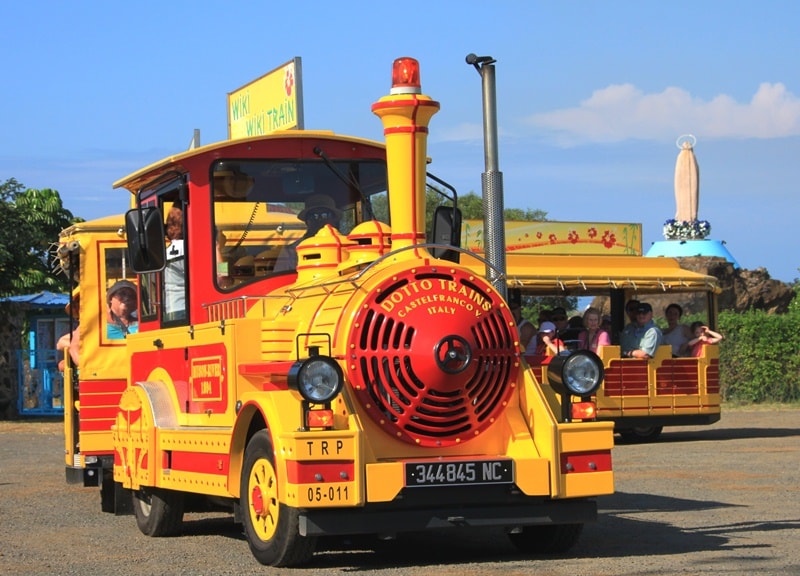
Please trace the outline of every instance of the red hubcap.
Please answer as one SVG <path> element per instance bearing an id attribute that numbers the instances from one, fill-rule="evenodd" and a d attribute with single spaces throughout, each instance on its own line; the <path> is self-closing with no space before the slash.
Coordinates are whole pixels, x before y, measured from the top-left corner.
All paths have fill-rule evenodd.
<path id="1" fill-rule="evenodd" d="M 252 489 L 251 498 L 251 504 L 255 513 L 258 515 L 263 515 L 264 511 L 264 507 L 263 496 L 260 487 L 256 486 Z"/>

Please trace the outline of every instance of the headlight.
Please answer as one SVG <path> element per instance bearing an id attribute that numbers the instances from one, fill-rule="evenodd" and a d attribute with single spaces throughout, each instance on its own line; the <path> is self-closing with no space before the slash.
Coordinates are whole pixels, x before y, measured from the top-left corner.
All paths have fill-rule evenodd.
<path id="1" fill-rule="evenodd" d="M 304 399 L 312 403 L 321 404 L 329 402 L 341 391 L 343 384 L 343 373 L 337 362 L 330 357 L 322 356 L 311 356 L 313 357 L 295 363 L 290 370 L 288 376 L 288 383 L 290 387 L 296 389 Z"/>
<path id="2" fill-rule="evenodd" d="M 583 397 L 592 395 L 597 389 L 603 380 L 604 374 L 603 364 L 599 357 L 591 351 L 585 350 L 579 350 L 570 353 L 556 356 L 547 364 L 547 376 L 549 384 L 558 392 L 562 394 L 569 394 Z"/>

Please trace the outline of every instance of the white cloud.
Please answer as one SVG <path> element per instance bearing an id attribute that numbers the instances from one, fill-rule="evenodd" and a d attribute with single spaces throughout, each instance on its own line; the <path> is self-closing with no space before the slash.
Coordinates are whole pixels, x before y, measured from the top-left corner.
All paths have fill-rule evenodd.
<path id="1" fill-rule="evenodd" d="M 800 100 L 781 83 L 762 83 L 749 103 L 739 103 L 729 96 L 719 95 L 707 102 L 680 88 L 670 86 L 660 93 L 646 94 L 631 84 L 613 85 L 596 91 L 576 108 L 562 109 L 530 116 L 525 120 L 528 124 L 553 131 L 560 145 L 574 145 L 593 142 L 616 142 L 631 139 L 664 141 L 673 140 L 682 134 L 689 133 L 703 139 L 777 138 L 800 135 Z"/>

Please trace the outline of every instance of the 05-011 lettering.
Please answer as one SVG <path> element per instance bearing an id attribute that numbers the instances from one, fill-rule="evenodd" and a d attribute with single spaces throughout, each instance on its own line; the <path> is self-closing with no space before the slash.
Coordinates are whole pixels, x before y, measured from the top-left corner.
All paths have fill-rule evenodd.
<path id="1" fill-rule="evenodd" d="M 338 485 L 340 486 L 309 486 L 307 490 L 307 502 L 321 502 L 325 501 L 332 502 L 340 502 L 347 501 L 349 495 L 348 486 L 344 485 L 345 486 Z"/>

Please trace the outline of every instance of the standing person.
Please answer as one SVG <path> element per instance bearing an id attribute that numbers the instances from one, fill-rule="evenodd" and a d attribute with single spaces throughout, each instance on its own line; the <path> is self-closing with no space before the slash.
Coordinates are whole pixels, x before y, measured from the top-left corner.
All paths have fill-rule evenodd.
<path id="1" fill-rule="evenodd" d="M 108 289 L 106 296 L 108 309 L 107 339 L 123 339 L 129 334 L 138 333 L 137 298 L 137 292 L 136 285 L 127 280 L 120 280 Z"/>
<path id="2" fill-rule="evenodd" d="M 653 313 L 652 306 L 645 302 L 640 302 L 637 309 L 636 322 L 625 327 L 621 336 L 621 354 L 623 358 L 649 359 L 654 356 L 663 339 L 661 331 L 653 320 Z"/>
<path id="3" fill-rule="evenodd" d="M 583 319 L 584 330 L 578 336 L 578 348 L 591 351 L 597 353 L 600 346 L 610 345 L 610 337 L 608 332 L 602 328 L 600 311 L 596 308 L 590 307 L 584 312 Z"/>
<path id="4" fill-rule="evenodd" d="M 79 289 L 76 288 L 72 294 L 72 301 L 68 303 L 65 308 L 66 312 L 71 316 L 73 323 L 73 327 L 71 331 L 64 334 L 60 337 L 56 344 L 56 350 L 60 352 L 67 350 L 71 360 L 73 368 L 77 368 L 79 363 L 80 337 L 79 323 L 80 297 Z M 58 370 L 63 372 L 65 368 L 65 360 L 61 359 L 58 363 Z M 72 315 L 73 308 L 77 312 Z"/>
<path id="5" fill-rule="evenodd" d="M 702 355 L 702 350 L 705 345 L 712 344 L 717 344 L 725 338 L 721 334 L 712 330 L 701 322 L 698 321 L 693 323 L 690 327 L 694 337 L 688 341 L 690 356 L 694 357 L 698 357 Z"/>
<path id="6" fill-rule="evenodd" d="M 174 204 L 168 213 L 165 232 L 169 243 L 166 250 L 166 263 L 164 273 L 164 285 L 165 291 L 164 314 L 165 320 L 177 320 L 186 318 L 186 291 L 185 260 L 183 228 L 183 212 L 178 204 Z"/>
<path id="7" fill-rule="evenodd" d="M 692 337 L 692 333 L 689 326 L 680 322 L 683 312 L 682 307 L 676 303 L 671 303 L 665 309 L 665 318 L 668 324 L 666 328 L 662 330 L 663 338 L 663 342 L 672 346 L 672 353 L 673 357 L 686 356 L 688 349 L 687 343 Z"/>

